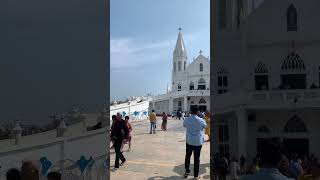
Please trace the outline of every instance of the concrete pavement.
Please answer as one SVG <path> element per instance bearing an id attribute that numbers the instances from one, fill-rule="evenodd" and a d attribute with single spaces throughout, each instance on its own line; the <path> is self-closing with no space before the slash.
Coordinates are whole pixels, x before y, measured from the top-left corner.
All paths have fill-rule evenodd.
<path id="1" fill-rule="evenodd" d="M 149 119 L 141 122 L 132 122 L 133 130 L 132 144 L 130 152 L 127 153 L 128 145 L 125 145 L 124 150 L 124 155 L 128 161 L 115 172 L 111 171 L 110 176 L 112 180 L 122 180 L 130 178 L 132 180 L 167 180 L 184 179 L 182 176 L 184 172 L 185 142 L 185 129 L 182 125 L 183 120 L 168 119 L 167 131 L 161 131 L 161 125 L 162 121 L 160 117 L 157 124 L 157 129 L 156 134 L 149 134 L 150 128 Z M 200 176 L 204 179 L 210 179 L 210 143 L 206 142 L 202 147 L 200 164 Z M 111 165 L 110 170 L 114 169 L 114 164 L 115 154 L 113 148 L 110 153 L 110 161 Z M 193 157 L 191 157 L 191 167 L 190 165 L 191 173 L 188 179 L 192 179 L 193 175 Z"/>

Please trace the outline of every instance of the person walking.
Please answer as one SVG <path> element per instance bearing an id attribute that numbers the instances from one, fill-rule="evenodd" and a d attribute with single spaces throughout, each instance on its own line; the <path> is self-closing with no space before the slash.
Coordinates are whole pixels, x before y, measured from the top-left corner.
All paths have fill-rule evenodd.
<path id="1" fill-rule="evenodd" d="M 166 113 L 164 111 L 163 113 L 162 120 L 162 124 L 161 129 L 164 131 L 168 130 L 167 129 L 167 121 L 168 117 Z"/>
<path id="2" fill-rule="evenodd" d="M 157 133 L 155 132 L 156 118 L 156 114 L 153 109 L 151 114 L 150 112 L 149 121 L 150 119 L 150 134 L 155 133 L 153 134 Z"/>
<path id="3" fill-rule="evenodd" d="M 115 143 L 114 145 L 115 147 L 116 158 L 115 159 L 115 169 L 118 169 L 119 167 L 119 158 L 121 161 L 121 167 L 125 162 L 126 160 L 122 152 L 121 151 L 122 144 L 125 139 L 129 139 L 128 138 L 129 131 L 127 126 L 126 125 L 124 120 L 122 120 L 122 115 L 119 113 L 117 113 L 117 117 L 110 135 L 111 139 L 113 139 Z"/>
<path id="4" fill-rule="evenodd" d="M 123 149 L 123 146 L 126 144 L 130 145 L 129 146 L 128 151 L 130 151 L 131 146 L 132 132 L 132 127 L 129 121 L 129 116 L 125 116 L 125 123 L 128 129 L 128 139 L 129 140 L 125 141 L 124 142 L 121 149 Z"/>
<path id="5" fill-rule="evenodd" d="M 112 123 L 110 131 L 112 131 L 114 124 L 116 120 L 116 115 L 112 115 Z M 115 148 L 114 147 L 114 141 L 115 140 L 111 139 L 112 145 L 110 148 L 111 149 Z M 110 137 L 111 137 L 111 136 L 110 135 Z"/>
<path id="6" fill-rule="evenodd" d="M 238 180 L 239 178 L 240 166 L 235 157 L 233 157 L 231 162 L 230 165 L 230 172 L 231 180 Z"/>
<path id="7" fill-rule="evenodd" d="M 201 118 L 197 116 L 198 108 L 194 108 L 190 111 L 192 111 L 192 115 L 184 120 L 183 125 L 186 129 L 186 145 L 185 166 L 185 172 L 184 177 L 187 178 L 190 172 L 190 159 L 193 152 L 194 155 L 194 179 L 200 179 L 199 174 L 200 157 L 202 145 L 204 142 L 204 135 L 203 131 L 207 126 L 206 122 Z"/>
<path id="8" fill-rule="evenodd" d="M 205 117 L 204 118 L 206 122 L 207 126 L 207 128 L 205 128 L 205 134 L 208 136 L 208 140 L 206 141 L 210 142 L 210 115 L 209 111 L 206 111 L 205 113 Z"/>
<path id="9" fill-rule="evenodd" d="M 241 174 L 245 174 L 246 170 L 246 160 L 243 154 L 242 154 L 240 158 L 240 170 Z"/>

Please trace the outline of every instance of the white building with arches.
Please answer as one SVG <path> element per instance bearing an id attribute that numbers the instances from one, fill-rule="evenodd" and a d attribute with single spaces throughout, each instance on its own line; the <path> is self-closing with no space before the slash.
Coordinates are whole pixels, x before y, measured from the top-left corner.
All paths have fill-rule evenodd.
<path id="1" fill-rule="evenodd" d="M 264 141 L 269 138 L 278 137 L 283 141 L 285 154 L 297 153 L 301 156 L 314 154 L 319 157 L 320 153 L 319 133 L 320 125 L 319 119 L 320 115 L 320 62 L 318 58 L 320 47 L 320 27 L 318 23 L 320 1 L 314 0 L 305 1 L 297 0 L 266 0 L 257 2 L 253 0 L 218 0 L 214 2 L 215 9 L 213 9 L 214 14 L 213 37 L 213 44 L 211 82 L 212 86 L 211 91 L 213 119 L 217 123 L 212 123 L 213 149 L 215 153 L 225 153 L 228 157 L 245 155 L 248 159 L 252 159 L 264 145 Z"/>
<path id="2" fill-rule="evenodd" d="M 197 106 L 201 110 L 205 111 L 210 109 L 210 64 L 209 57 L 205 57 L 202 53 L 202 51 L 200 51 L 198 56 L 190 63 L 188 63 L 188 58 L 187 53 L 183 39 L 182 33 L 180 29 L 177 39 L 175 48 L 173 52 L 172 73 L 172 81 L 171 88 L 168 88 L 167 93 L 162 95 L 154 96 L 150 103 L 149 110 L 155 110 L 156 114 L 161 114 L 164 112 L 171 114 L 177 111 L 188 112 L 192 106 Z"/>

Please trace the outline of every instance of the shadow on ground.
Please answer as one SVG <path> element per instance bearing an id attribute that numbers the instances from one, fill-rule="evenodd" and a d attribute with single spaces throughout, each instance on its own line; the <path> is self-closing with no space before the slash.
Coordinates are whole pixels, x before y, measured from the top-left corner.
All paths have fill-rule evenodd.
<path id="1" fill-rule="evenodd" d="M 167 177 L 160 176 L 156 176 L 148 178 L 148 180 L 169 180 L 182 179 L 186 179 L 183 176 L 183 175 L 185 171 L 184 164 L 180 164 L 182 165 L 176 166 L 173 169 L 173 171 L 179 175 Z M 208 163 L 206 164 L 200 164 L 200 167 L 199 176 L 202 176 L 202 179 L 210 179 L 210 172 L 207 172 L 207 168 L 208 170 L 210 166 L 210 164 Z M 191 172 L 188 178 L 193 177 L 193 165 L 190 165 L 190 168 Z M 202 175 L 205 174 L 207 173 L 207 175 Z"/>

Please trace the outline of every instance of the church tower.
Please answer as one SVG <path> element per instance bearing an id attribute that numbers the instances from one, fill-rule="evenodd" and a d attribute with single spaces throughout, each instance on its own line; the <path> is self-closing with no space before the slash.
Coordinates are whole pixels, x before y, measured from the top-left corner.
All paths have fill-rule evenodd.
<path id="1" fill-rule="evenodd" d="M 180 91 L 184 88 L 186 79 L 187 58 L 187 54 L 185 46 L 182 35 L 181 28 L 179 28 L 179 31 L 177 39 L 175 48 L 173 54 L 173 60 L 172 79 L 172 90 L 175 91 Z"/>

